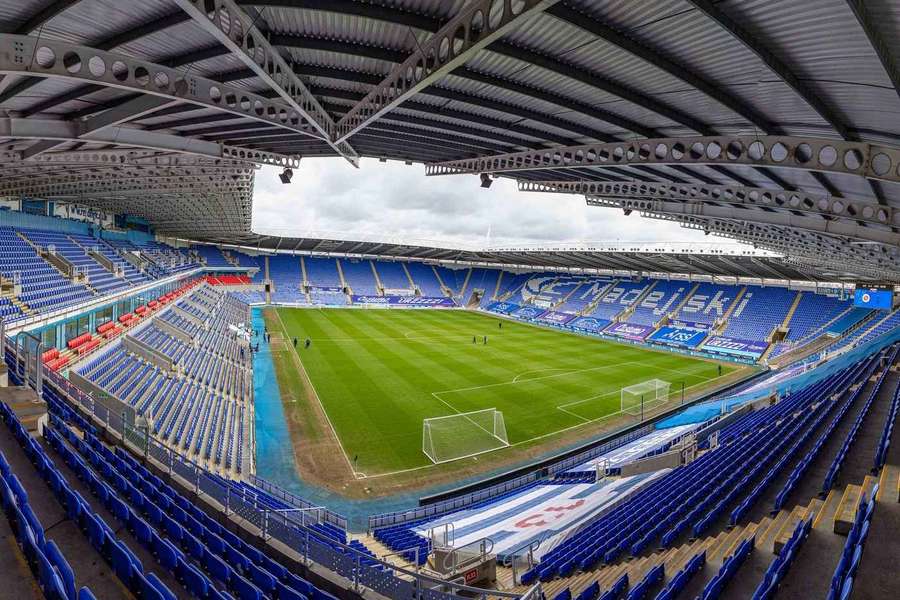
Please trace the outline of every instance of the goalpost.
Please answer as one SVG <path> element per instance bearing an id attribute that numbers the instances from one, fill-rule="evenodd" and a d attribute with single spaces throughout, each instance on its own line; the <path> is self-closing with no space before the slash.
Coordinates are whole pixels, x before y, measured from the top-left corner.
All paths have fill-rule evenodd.
<path id="1" fill-rule="evenodd" d="M 437 464 L 474 456 L 487 452 L 509 446 L 503 415 L 501 411 L 493 408 L 439 417 L 423 419 L 423 438 L 422 451 L 433 463 Z"/>
<path id="2" fill-rule="evenodd" d="M 621 412 L 633 415 L 643 415 L 643 413 L 661 405 L 667 401 L 669 393 L 670 382 L 658 379 L 653 379 L 632 385 L 621 388 Z"/>

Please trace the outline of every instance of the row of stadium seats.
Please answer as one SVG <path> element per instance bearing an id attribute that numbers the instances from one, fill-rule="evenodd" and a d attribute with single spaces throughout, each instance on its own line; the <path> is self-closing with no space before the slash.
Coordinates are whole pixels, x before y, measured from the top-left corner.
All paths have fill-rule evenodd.
<path id="1" fill-rule="evenodd" d="M 81 375 L 152 420 L 154 437 L 171 448 L 197 461 L 228 472 L 242 473 L 247 439 L 245 432 L 250 426 L 248 402 L 252 397 L 253 386 L 250 353 L 246 342 L 239 340 L 231 330 L 231 326 L 249 322 L 249 308 L 237 299 L 214 287 L 203 283 L 181 298 L 176 305 L 194 315 L 203 322 L 203 326 L 174 313 L 171 307 L 134 332 L 134 337 L 173 361 L 177 371 L 173 373 L 127 352 L 122 344 L 114 344 L 101 355 L 76 368 Z M 155 325 L 157 318 L 183 331 L 193 339 L 191 345 Z"/>
<path id="2" fill-rule="evenodd" d="M 870 358 L 791 395 L 772 406 L 752 413 L 720 432 L 718 447 L 702 454 L 698 459 L 662 477 L 626 500 L 610 512 L 573 535 L 544 555 L 539 565 L 525 575 L 525 583 L 539 579 L 546 581 L 558 576 L 567 576 L 577 569 L 586 570 L 601 562 L 612 562 L 625 553 L 638 555 L 655 543 L 667 548 L 686 531 L 698 536 L 733 504 L 739 509 L 753 503 L 760 495 L 760 491 L 772 483 L 772 477 L 763 478 L 755 489 L 747 490 L 747 482 L 756 480 L 759 474 L 776 473 L 789 464 L 797 447 L 796 441 L 815 427 L 833 407 L 831 403 L 821 403 L 818 399 L 836 394 L 844 395 L 854 383 L 865 381 L 878 364 L 878 357 Z M 845 403 L 851 403 L 856 398 L 847 396 Z"/>
<path id="3" fill-rule="evenodd" d="M 47 538 L 45 526 L 30 507 L 28 495 L 4 454 L 0 450 L 0 506 L 9 522 L 17 545 L 34 576 L 44 597 L 56 600 L 93 600 L 93 595 L 89 589 L 83 586 L 77 593 L 74 571 L 54 540 Z M 44 481 L 62 481 L 62 475 L 52 464 L 41 447 L 32 440 L 25 429 L 5 404 L 0 404 L 0 417 L 10 428 L 16 439 L 29 454 L 35 465 L 41 467 Z M 13 583 L 7 579 L 4 584 L 8 586 Z"/>

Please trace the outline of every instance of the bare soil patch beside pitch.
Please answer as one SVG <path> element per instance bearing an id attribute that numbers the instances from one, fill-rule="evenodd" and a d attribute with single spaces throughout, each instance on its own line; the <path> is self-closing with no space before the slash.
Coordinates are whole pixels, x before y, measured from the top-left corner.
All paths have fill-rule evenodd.
<path id="1" fill-rule="evenodd" d="M 295 465 L 303 479 L 316 485 L 339 492 L 346 492 L 345 486 L 356 479 L 346 460 L 340 442 L 329 426 L 328 421 L 302 363 L 282 333 L 282 323 L 273 309 L 264 309 L 263 315 L 271 335 L 270 346 L 291 441 Z"/>

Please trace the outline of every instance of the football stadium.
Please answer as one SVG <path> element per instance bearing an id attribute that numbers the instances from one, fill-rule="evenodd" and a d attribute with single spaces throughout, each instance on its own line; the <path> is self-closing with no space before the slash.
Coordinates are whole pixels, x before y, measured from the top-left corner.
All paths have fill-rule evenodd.
<path id="1" fill-rule="evenodd" d="M 544 600 L 883 599 L 900 597 L 900 443 L 893 438 L 900 396 L 900 0 L 0 0 L 0 538 L 0 598 L 64 600 Z"/>

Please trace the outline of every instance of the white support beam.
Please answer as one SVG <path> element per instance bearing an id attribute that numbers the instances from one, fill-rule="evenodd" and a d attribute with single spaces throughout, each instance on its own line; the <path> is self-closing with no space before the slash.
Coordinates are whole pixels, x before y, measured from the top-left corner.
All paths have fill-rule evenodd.
<path id="1" fill-rule="evenodd" d="M 404 62 L 394 67 L 389 75 L 372 89 L 366 96 L 351 108 L 337 124 L 337 141 L 343 142 L 391 109 L 466 63 L 479 51 L 502 36 L 558 2 L 558 0 L 471 0 L 463 9 L 413 52 Z"/>
<path id="2" fill-rule="evenodd" d="M 335 141 L 336 126 L 333 120 L 295 73 L 293 69 L 270 43 L 264 34 L 256 27 L 254 22 L 234 0 L 174 0 L 201 28 L 211 35 L 249 68 L 264 82 L 307 121 L 337 153 L 354 165 L 358 167 L 359 156 L 347 142 Z"/>
<path id="3" fill-rule="evenodd" d="M 142 95 L 114 108 L 110 109 L 79 122 L 81 133 L 81 137 L 90 139 L 106 128 L 122 124 L 132 120 L 140 118 L 155 111 L 180 103 L 179 99 L 148 95 Z"/>

